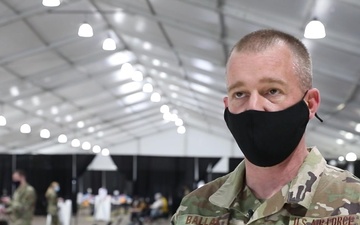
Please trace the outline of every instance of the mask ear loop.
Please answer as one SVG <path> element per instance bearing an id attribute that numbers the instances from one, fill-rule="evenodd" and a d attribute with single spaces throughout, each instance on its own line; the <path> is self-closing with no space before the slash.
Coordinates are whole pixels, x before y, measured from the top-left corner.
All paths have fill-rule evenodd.
<path id="1" fill-rule="evenodd" d="M 321 122 L 323 122 L 323 120 L 319 117 L 317 113 L 315 113 L 315 117 Z"/>
<path id="2" fill-rule="evenodd" d="M 319 117 L 317 113 L 315 113 L 315 117 L 321 122 L 323 122 L 323 120 Z M 307 90 L 304 95 L 303 98 L 304 99 L 309 90 Z"/>

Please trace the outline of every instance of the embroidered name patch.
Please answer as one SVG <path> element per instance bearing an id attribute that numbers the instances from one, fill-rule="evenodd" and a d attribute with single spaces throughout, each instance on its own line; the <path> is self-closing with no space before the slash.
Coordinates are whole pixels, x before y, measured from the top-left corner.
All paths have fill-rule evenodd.
<path id="1" fill-rule="evenodd" d="M 229 214 L 224 214 L 226 215 L 223 215 L 215 217 L 209 217 L 198 215 L 185 215 L 179 216 L 177 224 L 196 225 L 223 225 L 228 224 L 228 220 Z"/>

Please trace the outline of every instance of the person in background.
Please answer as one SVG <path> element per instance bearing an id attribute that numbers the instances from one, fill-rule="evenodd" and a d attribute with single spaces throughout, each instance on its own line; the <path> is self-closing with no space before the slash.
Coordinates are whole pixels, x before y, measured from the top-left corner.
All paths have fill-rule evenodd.
<path id="1" fill-rule="evenodd" d="M 5 213 L 10 214 L 10 219 L 11 225 L 31 225 L 34 214 L 36 201 L 36 191 L 31 185 L 27 183 L 25 171 L 21 170 L 16 170 L 12 176 L 13 183 L 16 188 L 11 200 L 9 197 L 4 197 L 0 200 L 7 206 L 4 210 Z"/>
<path id="2" fill-rule="evenodd" d="M 169 211 L 168 207 L 168 203 L 166 198 L 160 193 L 156 193 L 154 196 L 155 201 L 150 205 L 150 220 L 152 221 L 158 218 L 162 217 L 167 216 Z"/>
<path id="3" fill-rule="evenodd" d="M 312 64 L 309 52 L 301 41 L 292 35 L 272 29 L 263 29 L 248 34 L 236 43 L 230 53 L 226 67 L 226 78 L 227 94 L 224 98 L 224 120 L 245 158 L 234 171 L 203 186 L 184 197 L 176 213 L 172 218 L 172 224 L 178 225 L 193 224 L 312 224 L 360 224 L 360 180 L 349 172 L 329 166 L 317 147 L 307 147 L 305 131 L 308 121 L 316 117 L 321 121 L 317 114 L 320 103 L 320 91 L 312 86 Z"/>
<path id="4" fill-rule="evenodd" d="M 50 215 L 51 221 L 51 225 L 59 225 L 58 206 L 58 192 L 60 191 L 60 187 L 58 182 L 52 182 L 48 188 L 45 194 L 45 196 L 47 200 L 47 213 L 49 217 Z"/>
<path id="5" fill-rule="evenodd" d="M 131 204 L 130 213 L 130 218 L 131 224 L 142 224 L 143 220 L 143 219 L 146 215 L 146 211 L 147 207 L 146 203 L 144 199 L 137 196 L 134 196 L 133 200 Z"/>

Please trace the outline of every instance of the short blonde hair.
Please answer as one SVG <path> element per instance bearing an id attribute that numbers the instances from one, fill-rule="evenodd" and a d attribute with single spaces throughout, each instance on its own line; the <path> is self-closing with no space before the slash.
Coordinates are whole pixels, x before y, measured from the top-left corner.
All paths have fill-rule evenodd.
<path id="1" fill-rule="evenodd" d="M 263 29 L 248 34 L 238 41 L 231 50 L 230 55 L 233 51 L 240 52 L 261 52 L 278 44 L 283 43 L 288 46 L 295 59 L 293 63 L 294 72 L 297 74 L 300 86 L 300 87 L 304 92 L 312 88 L 312 64 L 310 55 L 306 47 L 300 40 L 295 37 L 291 35 L 277 30 L 269 29 Z"/>

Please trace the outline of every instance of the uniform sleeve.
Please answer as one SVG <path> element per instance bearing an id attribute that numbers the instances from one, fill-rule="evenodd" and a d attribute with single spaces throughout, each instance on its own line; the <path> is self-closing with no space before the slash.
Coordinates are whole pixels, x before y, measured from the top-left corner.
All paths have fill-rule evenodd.
<path id="1" fill-rule="evenodd" d="M 9 214 L 11 211 L 12 213 L 16 212 L 18 213 L 22 213 L 26 212 L 30 210 L 34 207 L 36 200 L 36 194 L 34 189 L 32 188 L 27 188 L 26 192 L 24 194 L 21 199 L 15 200 L 12 201 L 10 206 L 8 210 Z"/>

